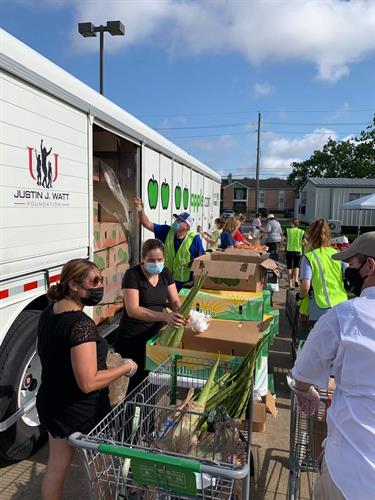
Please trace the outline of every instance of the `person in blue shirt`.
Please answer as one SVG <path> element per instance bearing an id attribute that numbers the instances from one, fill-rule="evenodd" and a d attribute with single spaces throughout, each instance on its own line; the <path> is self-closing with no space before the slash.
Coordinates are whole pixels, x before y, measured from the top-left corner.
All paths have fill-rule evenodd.
<path id="1" fill-rule="evenodd" d="M 234 248 L 238 246 L 238 245 L 234 237 L 235 233 L 239 230 L 240 222 L 237 217 L 230 217 L 226 222 L 222 231 L 220 241 L 221 239 L 220 249 L 224 250 L 230 248 Z"/>
<path id="2" fill-rule="evenodd" d="M 165 245 L 165 265 L 172 273 L 178 291 L 188 282 L 192 280 L 192 274 L 190 270 L 191 261 L 205 253 L 201 239 L 199 235 L 191 230 L 194 220 L 188 212 L 183 212 L 179 214 L 174 214 L 175 220 L 171 225 L 164 224 L 162 225 L 151 222 L 144 211 L 144 205 L 141 198 L 136 197 L 134 201 L 137 208 L 142 226 L 154 233 L 156 238 L 162 241 Z"/>

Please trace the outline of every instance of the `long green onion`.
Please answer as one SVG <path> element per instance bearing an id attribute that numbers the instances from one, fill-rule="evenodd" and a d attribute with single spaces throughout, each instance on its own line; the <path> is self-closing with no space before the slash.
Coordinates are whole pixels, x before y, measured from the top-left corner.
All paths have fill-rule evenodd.
<path id="1" fill-rule="evenodd" d="M 178 327 L 174 327 L 169 325 L 161 331 L 160 341 L 159 341 L 160 345 L 165 346 L 174 347 L 178 348 L 181 344 L 184 332 L 185 326 Z M 179 313 L 181 314 L 184 319 L 188 318 L 193 303 L 197 294 L 201 288 L 208 274 L 202 272 L 199 276 L 195 282 L 188 295 L 181 306 Z"/>

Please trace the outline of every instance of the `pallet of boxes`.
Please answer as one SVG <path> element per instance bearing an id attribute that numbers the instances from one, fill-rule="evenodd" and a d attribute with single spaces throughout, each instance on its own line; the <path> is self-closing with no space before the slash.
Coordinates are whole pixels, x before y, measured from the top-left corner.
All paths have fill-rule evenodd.
<path id="1" fill-rule="evenodd" d="M 181 347 L 163 345 L 160 333 L 148 342 L 146 349 L 146 369 L 153 370 L 162 363 L 172 354 L 181 354 L 185 356 L 217 357 L 220 352 L 220 359 L 228 364 L 228 371 L 240 363 L 262 338 L 267 338 L 267 343 L 263 346 L 256 359 L 253 413 L 253 431 L 266 432 L 266 415 L 268 411 L 276 416 L 275 399 L 273 392 L 273 384 L 268 375 L 268 351 L 274 337 L 278 332 L 278 311 L 271 308 L 271 291 L 264 289 L 269 269 L 277 272 L 277 264 L 269 258 L 268 254 L 239 250 L 228 250 L 205 254 L 194 261 L 191 267 L 196 281 L 203 272 L 207 276 L 200 290 L 196 293 L 190 310 L 202 312 L 212 318 L 206 331 L 199 333 L 188 326 L 184 331 Z M 190 289 L 181 289 L 180 296 L 182 301 L 189 300 Z M 194 371 L 193 365 L 189 368 Z"/>
<path id="2" fill-rule="evenodd" d="M 105 322 L 111 322 L 116 314 L 123 306 L 121 287 L 122 279 L 125 272 L 129 268 L 128 259 L 129 252 L 128 243 L 128 235 L 124 231 L 124 224 L 120 225 L 115 217 L 101 206 L 99 202 L 94 201 L 93 217 L 94 227 L 94 261 L 100 270 L 103 277 L 104 295 L 102 301 L 98 306 L 94 307 L 94 320 L 97 325 Z"/>

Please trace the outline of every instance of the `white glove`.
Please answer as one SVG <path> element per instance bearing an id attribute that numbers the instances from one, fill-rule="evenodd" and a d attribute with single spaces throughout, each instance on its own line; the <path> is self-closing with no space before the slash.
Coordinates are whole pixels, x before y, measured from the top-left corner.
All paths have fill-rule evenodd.
<path id="1" fill-rule="evenodd" d="M 124 358 L 123 361 L 124 364 L 130 364 L 131 366 L 131 370 L 126 375 L 126 377 L 131 378 L 137 371 L 138 367 L 137 365 L 132 359 L 128 358 Z"/>
<path id="2" fill-rule="evenodd" d="M 300 390 L 295 388 L 295 381 L 291 377 L 287 376 L 287 381 L 290 388 L 296 395 L 297 399 L 297 406 L 298 410 L 303 411 L 307 415 L 312 416 L 319 408 L 321 402 L 319 393 L 312 385 L 306 390 Z"/>
<path id="3" fill-rule="evenodd" d="M 300 391 L 296 389 L 293 389 L 297 397 L 297 406 L 298 410 L 302 411 L 307 415 L 311 416 L 319 409 L 320 403 L 320 396 L 317 390 L 312 386 L 306 391 Z"/>

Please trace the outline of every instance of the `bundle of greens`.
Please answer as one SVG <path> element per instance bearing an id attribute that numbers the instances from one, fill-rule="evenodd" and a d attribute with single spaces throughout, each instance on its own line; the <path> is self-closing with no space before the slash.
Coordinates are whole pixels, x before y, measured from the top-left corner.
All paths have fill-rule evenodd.
<path id="1" fill-rule="evenodd" d="M 179 348 L 181 345 L 185 327 L 184 326 L 178 327 L 174 327 L 169 325 L 161 331 L 160 341 L 160 345 L 164 346 L 173 347 Z M 179 312 L 183 316 L 184 320 L 188 318 L 191 310 L 191 308 L 196 296 L 200 289 L 202 287 L 208 273 L 201 273 L 197 280 L 195 282 L 188 295 L 182 305 Z"/>
<path id="2" fill-rule="evenodd" d="M 223 374 L 219 379 L 214 382 L 210 388 L 209 397 L 205 406 L 205 411 L 209 412 L 218 406 L 224 406 L 229 417 L 240 419 L 246 417 L 246 411 L 252 392 L 253 375 L 255 370 L 257 359 L 263 348 L 271 340 L 272 334 L 271 332 L 261 338 L 253 349 L 251 349 L 236 368 Z M 199 392 L 196 399 L 201 398 Z"/>

